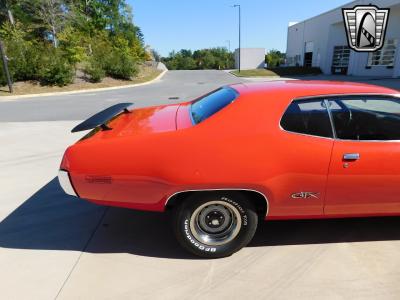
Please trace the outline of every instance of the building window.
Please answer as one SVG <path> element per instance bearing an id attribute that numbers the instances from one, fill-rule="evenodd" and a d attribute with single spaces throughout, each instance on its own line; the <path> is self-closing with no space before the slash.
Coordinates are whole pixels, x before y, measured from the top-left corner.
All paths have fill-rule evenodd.
<path id="1" fill-rule="evenodd" d="M 299 66 L 301 61 L 301 56 L 299 55 L 294 55 L 296 56 L 288 57 L 287 56 L 286 63 L 289 66 Z"/>
<path id="2" fill-rule="evenodd" d="M 374 52 L 369 53 L 367 66 L 380 66 L 393 67 L 395 58 L 397 43 L 397 39 L 388 39 L 385 43 L 381 50 Z"/>

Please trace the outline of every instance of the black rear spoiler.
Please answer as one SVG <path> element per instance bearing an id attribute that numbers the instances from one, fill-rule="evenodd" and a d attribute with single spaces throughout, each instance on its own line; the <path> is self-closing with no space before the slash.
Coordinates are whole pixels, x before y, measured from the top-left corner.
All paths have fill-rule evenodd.
<path id="1" fill-rule="evenodd" d="M 86 120 L 79 124 L 71 130 L 72 133 L 86 130 L 93 129 L 99 126 L 104 130 L 109 130 L 112 129 L 105 124 L 115 116 L 122 112 L 129 113 L 128 107 L 132 106 L 134 103 L 119 103 L 97 113 Z"/>

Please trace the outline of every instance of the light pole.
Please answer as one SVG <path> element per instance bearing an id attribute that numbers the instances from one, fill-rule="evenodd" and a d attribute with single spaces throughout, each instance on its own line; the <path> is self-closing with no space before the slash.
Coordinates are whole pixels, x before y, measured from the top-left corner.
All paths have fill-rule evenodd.
<path id="1" fill-rule="evenodd" d="M 230 53 L 230 40 L 226 40 L 226 42 L 228 45 L 228 50 Z"/>
<path id="2" fill-rule="evenodd" d="M 239 19 L 238 31 L 239 33 L 239 45 L 238 62 L 238 70 L 240 74 L 241 68 L 241 6 L 238 4 L 233 5 L 234 8 L 237 7 L 238 7 Z"/>
<path id="3" fill-rule="evenodd" d="M 4 45 L 2 41 L 0 39 L 0 54 L 2 59 L 3 65 L 3 70 L 5 74 L 5 78 L 6 77 L 10 93 L 13 93 L 13 89 L 12 82 L 8 67 L 8 59 L 5 53 Z"/>

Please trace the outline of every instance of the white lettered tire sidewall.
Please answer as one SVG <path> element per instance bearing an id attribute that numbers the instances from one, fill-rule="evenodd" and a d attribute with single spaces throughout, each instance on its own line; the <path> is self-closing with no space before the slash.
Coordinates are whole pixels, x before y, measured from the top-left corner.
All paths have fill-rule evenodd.
<path id="1" fill-rule="evenodd" d="M 207 258 L 217 258 L 229 256 L 247 245 L 253 237 L 257 227 L 258 217 L 252 204 L 240 193 L 207 192 L 205 193 L 196 193 L 185 199 L 183 204 L 176 210 L 174 226 L 176 236 L 181 245 L 186 249 L 195 255 Z M 208 202 L 217 201 L 225 202 L 231 205 L 239 212 L 241 219 L 240 229 L 235 238 L 225 244 L 219 245 L 208 245 L 199 241 L 191 231 L 190 222 L 193 212 L 200 206 Z"/>

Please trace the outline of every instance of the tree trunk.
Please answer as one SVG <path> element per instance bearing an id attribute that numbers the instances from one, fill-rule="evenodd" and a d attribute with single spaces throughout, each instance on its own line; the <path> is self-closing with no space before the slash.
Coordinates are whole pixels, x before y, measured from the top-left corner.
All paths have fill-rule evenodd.
<path id="1" fill-rule="evenodd" d="M 52 26 L 53 43 L 54 48 L 57 48 L 58 46 L 57 33 L 55 27 L 56 26 Z"/>
<path id="2" fill-rule="evenodd" d="M 7 10 L 9 21 L 14 27 L 15 22 L 14 21 L 13 15 L 10 9 Z"/>

